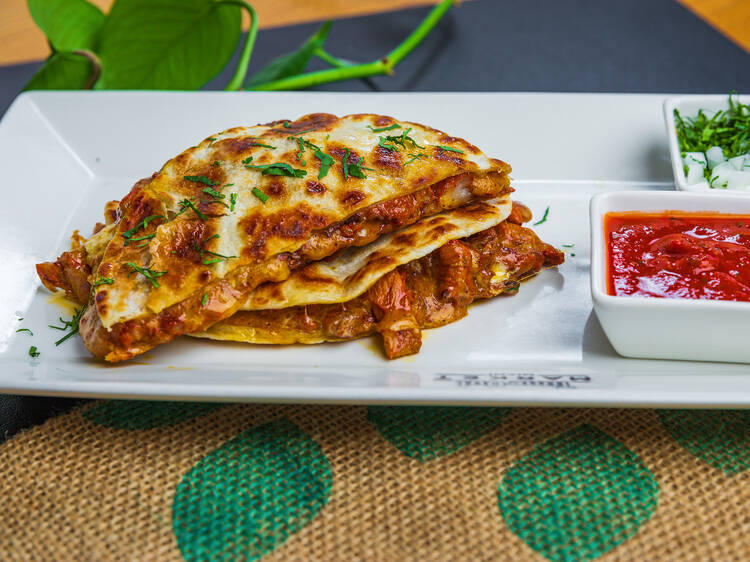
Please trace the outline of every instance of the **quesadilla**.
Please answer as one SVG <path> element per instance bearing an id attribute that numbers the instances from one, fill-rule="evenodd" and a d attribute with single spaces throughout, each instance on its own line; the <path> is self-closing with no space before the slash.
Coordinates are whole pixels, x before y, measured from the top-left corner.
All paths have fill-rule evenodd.
<path id="1" fill-rule="evenodd" d="M 283 282 L 263 284 L 250 294 L 240 312 L 192 336 L 260 344 L 320 343 L 350 340 L 378 333 L 382 336 L 386 355 L 389 359 L 417 353 L 421 347 L 421 330 L 441 326 L 466 316 L 468 305 L 476 300 L 517 292 L 521 281 L 546 268 L 563 263 L 563 253 L 540 240 L 533 231 L 520 225 L 532 219 L 530 210 L 515 202 L 511 213 L 508 198 L 475 204 L 425 219 L 362 248 L 351 248 L 336 256 L 299 269 Z"/>
<path id="2" fill-rule="evenodd" d="M 56 260 L 36 266 L 40 277 L 49 290 L 61 289 L 87 308 L 80 319 L 79 331 L 88 350 L 110 362 L 128 359 L 181 334 L 200 332 L 233 315 L 260 284 L 284 281 L 297 269 L 351 247 L 363 247 L 388 234 L 437 214 L 511 193 L 508 164 L 488 157 L 467 141 L 421 125 L 368 114 L 339 117 L 328 114 L 310 114 L 295 121 L 281 120 L 258 126 L 233 128 L 208 138 L 169 161 L 150 178 L 139 181 L 122 200 L 105 206 L 105 221 L 88 240 L 75 234 L 71 249 Z"/>

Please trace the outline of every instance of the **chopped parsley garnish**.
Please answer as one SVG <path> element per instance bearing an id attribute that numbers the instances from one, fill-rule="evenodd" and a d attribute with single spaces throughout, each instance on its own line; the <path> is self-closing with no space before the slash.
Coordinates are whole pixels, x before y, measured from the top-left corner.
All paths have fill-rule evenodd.
<path id="1" fill-rule="evenodd" d="M 264 203 L 269 200 L 269 196 L 262 191 L 256 187 L 255 186 L 252 190 L 253 195 L 263 202 Z"/>
<path id="2" fill-rule="evenodd" d="M 518 281 L 510 281 L 506 286 L 505 291 L 513 293 L 514 292 L 518 292 L 518 291 L 520 287 L 520 282 Z"/>
<path id="3" fill-rule="evenodd" d="M 143 247 L 147 245 L 148 245 L 147 239 L 148 241 L 156 236 L 155 232 L 151 234 L 139 237 L 131 238 L 124 244 L 128 246 L 128 242 L 144 241 L 143 243 L 136 246 L 137 247 Z"/>
<path id="4" fill-rule="evenodd" d="M 204 175 L 198 176 L 184 176 L 184 179 L 189 181 L 201 183 L 209 186 L 213 186 L 217 185 L 217 182 L 212 181 Z"/>
<path id="5" fill-rule="evenodd" d="M 225 194 L 223 194 L 219 191 L 215 190 L 210 187 L 205 187 L 202 191 L 213 198 L 213 201 L 208 201 L 212 203 L 217 203 L 222 205 L 226 207 L 230 207 L 222 200 L 226 198 Z M 219 188 L 222 189 L 227 186 L 224 186 Z"/>
<path id="6" fill-rule="evenodd" d="M 221 166 L 222 162 L 218 160 L 217 160 L 212 163 L 212 166 L 217 167 Z"/>
<path id="7" fill-rule="evenodd" d="M 576 245 L 574 244 L 563 244 L 562 247 L 567 248 L 572 248 Z"/>
<path id="8" fill-rule="evenodd" d="M 405 149 L 407 148 L 407 144 L 410 144 L 412 148 L 416 148 L 425 149 L 426 147 L 420 145 L 408 134 L 413 128 L 407 128 L 401 135 L 391 136 L 385 136 L 383 141 L 381 137 L 381 147 L 383 142 L 389 142 L 399 146 Z"/>
<path id="9" fill-rule="evenodd" d="M 208 145 L 210 147 L 217 139 L 214 137 L 208 137 L 210 138 L 206 139 L 210 141 Z"/>
<path id="10" fill-rule="evenodd" d="M 114 278 L 100 277 L 93 283 L 93 288 L 106 284 L 113 284 L 114 282 Z"/>
<path id="11" fill-rule="evenodd" d="M 202 192 L 207 194 L 214 198 L 215 199 L 221 199 L 225 198 L 225 195 L 215 190 L 210 187 L 207 187 L 202 190 Z"/>
<path id="12" fill-rule="evenodd" d="M 306 176 L 307 172 L 304 170 L 294 168 L 288 164 L 284 163 L 277 163 L 261 165 L 253 165 L 245 163 L 245 167 L 248 168 L 262 170 L 262 175 L 271 175 L 295 177 L 300 178 Z"/>
<path id="13" fill-rule="evenodd" d="M 160 284 L 156 280 L 156 278 L 166 275 L 167 271 L 156 271 L 149 268 L 144 268 L 138 266 L 132 262 L 127 262 L 124 264 L 131 268 L 131 273 L 139 273 L 148 279 L 151 284 L 156 288 L 160 288 Z"/>
<path id="14" fill-rule="evenodd" d="M 209 296 L 208 293 L 204 293 L 201 300 L 201 305 L 203 308 L 207 304 Z"/>
<path id="15" fill-rule="evenodd" d="M 74 335 L 78 333 L 80 321 L 87 307 L 85 304 L 81 309 L 74 309 L 74 313 L 70 321 L 64 320 L 61 316 L 59 319 L 63 326 L 56 326 L 50 325 L 48 327 L 63 331 L 71 330 L 60 339 L 55 342 L 55 345 L 58 346 Z"/>
<path id="16" fill-rule="evenodd" d="M 324 153 L 320 147 L 298 136 L 291 136 L 287 138 L 297 142 L 299 150 L 297 156 L 297 160 L 301 160 L 301 159 L 306 147 L 313 151 L 313 155 L 321 162 L 318 178 L 319 180 L 326 176 L 330 168 L 335 162 L 334 158 L 328 154 Z M 305 165 L 304 160 L 301 164 Z"/>
<path id="17" fill-rule="evenodd" d="M 413 154 L 415 153 L 410 153 L 411 158 L 404 162 L 403 166 L 405 166 L 409 164 L 415 160 L 428 157 L 427 156 L 427 155 L 423 153 L 419 153 Z"/>
<path id="18" fill-rule="evenodd" d="M 462 150 L 447 146 L 441 145 L 437 145 L 437 147 L 445 151 L 455 152 L 457 153 L 464 154 L 464 151 Z"/>
<path id="19" fill-rule="evenodd" d="M 179 202 L 180 208 L 181 209 L 177 214 L 181 214 L 191 208 L 195 213 L 202 221 L 206 221 L 207 217 L 199 210 L 191 200 L 187 199 L 183 199 L 183 200 Z"/>
<path id="20" fill-rule="evenodd" d="M 132 241 L 136 241 L 146 239 L 147 237 L 142 237 L 134 239 L 132 238 L 135 233 L 141 228 L 145 229 L 150 221 L 160 218 L 165 219 L 167 218 L 162 215 L 151 215 L 144 219 L 134 227 L 122 233 L 122 236 L 127 239 L 123 245 L 126 246 Z M 149 238 L 154 238 L 155 234 L 147 236 Z"/>
<path id="21" fill-rule="evenodd" d="M 234 193 L 230 194 L 230 211 L 234 211 L 235 205 L 237 201 L 238 194 L 237 193 Z"/>
<path id="22" fill-rule="evenodd" d="M 16 330 L 16 333 L 23 332 L 27 332 L 32 336 L 34 335 L 32 331 L 30 329 L 26 328 L 21 328 Z"/>
<path id="23" fill-rule="evenodd" d="M 383 148 L 392 151 L 397 151 L 398 149 L 395 145 L 391 144 L 387 144 L 386 139 L 386 138 L 381 136 L 380 138 L 379 136 L 379 141 L 378 145 Z"/>
<path id="24" fill-rule="evenodd" d="M 290 122 L 288 121 L 284 121 L 283 124 L 284 128 L 291 128 Z"/>
<path id="25" fill-rule="evenodd" d="M 359 157 L 356 163 L 349 163 L 348 161 L 350 153 L 349 149 L 345 148 L 345 157 L 342 160 L 344 180 L 347 180 L 350 175 L 357 178 L 366 179 L 363 170 L 372 170 L 374 169 L 361 166 L 363 158 Z"/>
<path id="26" fill-rule="evenodd" d="M 38 351 L 36 346 L 30 346 L 28 353 L 32 358 L 37 358 L 40 354 L 40 352 Z"/>
<path id="27" fill-rule="evenodd" d="M 270 149 L 275 149 L 278 147 L 258 142 L 254 142 L 250 144 L 250 146 L 267 148 Z"/>
<path id="28" fill-rule="evenodd" d="M 200 245 L 195 244 L 195 249 L 199 252 L 203 265 L 209 265 L 223 261 L 221 260 L 236 259 L 238 256 L 226 256 L 206 249 L 202 246 L 211 240 L 220 237 L 219 234 L 215 234 L 205 239 Z M 207 254 L 215 257 L 209 259 L 204 256 Z"/>
<path id="29" fill-rule="evenodd" d="M 727 159 L 747 153 L 750 149 L 750 104 L 744 104 L 733 99 L 735 92 L 729 94 L 729 109 L 717 112 L 710 118 L 700 109 L 695 118 L 683 118 L 679 111 L 675 110 L 674 117 L 681 152 L 705 152 L 713 146 L 721 147 Z"/>
<path id="30" fill-rule="evenodd" d="M 551 207 L 547 206 L 543 215 L 542 219 L 532 224 L 535 226 L 542 224 L 547 221 L 548 216 L 550 208 Z"/>
<path id="31" fill-rule="evenodd" d="M 391 124 L 393 125 L 377 128 L 373 128 L 372 126 L 368 125 L 366 126 L 374 133 L 378 133 L 382 132 L 401 128 L 401 125 L 397 124 Z"/>

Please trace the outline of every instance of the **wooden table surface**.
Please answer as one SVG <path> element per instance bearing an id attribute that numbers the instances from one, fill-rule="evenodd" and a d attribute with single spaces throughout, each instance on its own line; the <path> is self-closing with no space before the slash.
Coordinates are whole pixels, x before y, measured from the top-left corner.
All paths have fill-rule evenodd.
<path id="1" fill-rule="evenodd" d="M 317 20 L 367 14 L 433 3 L 434 0 L 345 0 L 251 0 L 259 15 L 260 27 L 272 27 Z M 49 51 L 44 37 L 30 17 L 25 0 L 0 0 L 0 65 L 28 62 L 45 58 Z M 750 0 L 678 0 L 684 5 L 750 53 Z M 90 0 L 106 11 L 113 0 Z"/>

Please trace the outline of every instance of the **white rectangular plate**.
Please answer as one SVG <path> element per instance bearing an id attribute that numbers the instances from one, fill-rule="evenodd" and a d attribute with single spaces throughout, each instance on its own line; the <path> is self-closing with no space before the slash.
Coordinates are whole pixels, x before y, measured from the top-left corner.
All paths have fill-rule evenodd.
<path id="1" fill-rule="evenodd" d="M 537 405 L 744 407 L 750 406 L 750 369 L 747 365 L 624 359 L 613 351 L 592 313 L 588 276 L 589 262 L 588 201 L 593 194 L 614 189 L 673 189 L 672 178 L 661 112 L 662 95 L 509 94 L 173 93 L 72 93 L 50 92 L 21 95 L 0 124 L 0 153 L 4 195 L 0 213 L 0 258 L 4 267 L 0 282 L 0 392 L 38 394 L 230 401 L 359 402 Z M 74 227 L 86 233 L 101 216 L 104 201 L 121 198 L 137 179 L 150 175 L 172 156 L 214 132 L 234 126 L 295 117 L 311 112 L 351 113 L 372 112 L 428 124 L 469 140 L 487 152 L 513 164 L 517 199 L 530 206 L 538 220 L 549 205 L 548 220 L 534 228 L 544 240 L 558 246 L 574 244 L 565 264 L 524 283 L 516 296 L 498 298 L 472 306 L 467 319 L 426 333 L 420 355 L 392 361 L 385 360 L 376 339 L 314 346 L 252 346 L 181 338 L 122 365 L 106 365 L 92 359 L 76 337 L 57 348 L 53 343 L 62 333 L 46 327 L 66 312 L 38 283 L 33 264 L 58 256 Z M 42 353 L 34 360 L 27 354 L 31 344 Z M 20 326 L 32 329 L 35 336 L 15 332 Z"/>

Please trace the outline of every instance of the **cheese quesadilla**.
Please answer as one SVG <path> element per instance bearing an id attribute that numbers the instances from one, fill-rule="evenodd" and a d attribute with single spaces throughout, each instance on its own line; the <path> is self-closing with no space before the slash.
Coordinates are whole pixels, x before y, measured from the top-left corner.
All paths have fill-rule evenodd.
<path id="1" fill-rule="evenodd" d="M 471 302 L 517 291 L 520 281 L 534 275 L 543 268 L 559 265 L 563 260 L 562 252 L 543 242 L 529 229 L 520 225 L 532 219 L 527 207 L 514 203 L 511 215 L 507 200 L 481 203 L 424 220 L 363 248 L 349 249 L 339 255 L 297 270 L 284 282 L 263 284 L 250 294 L 241 311 L 201 332 L 191 335 L 213 339 L 265 344 L 319 343 L 360 338 L 378 332 L 383 337 L 386 356 L 390 359 L 419 352 L 421 345 L 421 329 L 438 327 L 464 317 Z M 443 236 L 430 236 L 432 229 L 440 221 Z M 484 207 L 485 217 L 469 222 L 468 216 L 481 214 Z M 497 211 L 492 218 L 486 209 L 493 205 Z"/>
<path id="2" fill-rule="evenodd" d="M 508 164 L 488 157 L 468 142 L 424 126 L 375 115 L 352 115 L 340 118 L 329 114 L 311 114 L 294 121 L 280 120 L 262 126 L 233 128 L 215 135 L 175 157 L 150 178 L 138 182 L 123 200 L 105 207 L 105 222 L 89 240 L 74 236 L 73 247 L 54 262 L 37 265 L 42 282 L 52 290 L 60 288 L 87 308 L 79 324 L 83 342 L 93 354 L 112 362 L 127 359 L 182 334 L 202 331 L 235 313 L 259 284 L 284 281 L 294 270 L 350 247 L 366 246 L 382 236 L 439 213 L 511 193 Z"/>

